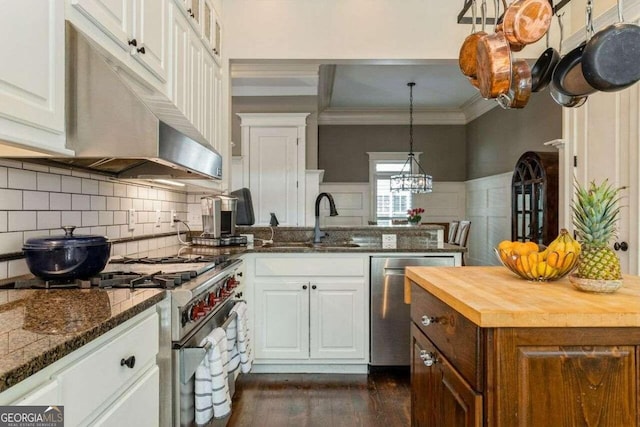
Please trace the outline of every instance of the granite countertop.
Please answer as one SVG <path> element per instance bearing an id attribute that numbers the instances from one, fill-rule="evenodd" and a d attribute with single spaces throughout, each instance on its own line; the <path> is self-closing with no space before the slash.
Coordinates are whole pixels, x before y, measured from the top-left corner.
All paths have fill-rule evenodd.
<path id="1" fill-rule="evenodd" d="M 410 280 L 438 298 L 480 327 L 640 327 L 640 276 L 624 275 L 622 288 L 612 294 L 601 294 L 582 292 L 573 288 L 567 277 L 556 281 L 544 282 L 527 281 L 518 277 L 503 267 L 407 267 L 405 285 L 405 302 L 410 302 L 411 298 Z"/>
<path id="2" fill-rule="evenodd" d="M 146 289 L 132 291 L 128 289 L 107 290 L 97 289 L 71 289 L 49 290 L 0 290 L 0 392 L 16 384 L 136 315 L 162 301 L 166 291 L 158 289 Z"/>
<path id="3" fill-rule="evenodd" d="M 454 252 L 465 253 L 468 249 L 456 245 L 452 245 L 445 243 L 440 244 L 423 242 L 416 244 L 409 243 L 393 249 L 383 248 L 381 243 L 361 244 L 357 247 L 347 246 L 339 246 L 346 243 L 339 242 L 333 246 L 331 242 L 324 242 L 320 245 L 313 245 L 309 242 L 308 246 L 297 244 L 289 246 L 287 242 L 276 242 L 276 245 L 249 245 L 246 249 L 246 253 L 369 253 L 373 252 L 378 253 L 450 253 Z"/>

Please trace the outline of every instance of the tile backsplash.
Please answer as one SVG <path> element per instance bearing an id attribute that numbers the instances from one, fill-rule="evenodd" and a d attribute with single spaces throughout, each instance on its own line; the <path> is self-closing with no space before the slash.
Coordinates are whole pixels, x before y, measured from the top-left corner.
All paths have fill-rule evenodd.
<path id="1" fill-rule="evenodd" d="M 77 234 L 105 235 L 111 239 L 134 237 L 150 237 L 146 240 L 114 244 L 112 252 L 119 255 L 177 244 L 177 236 L 153 237 L 159 234 L 175 232 L 177 228 L 171 228 L 171 210 L 175 211 L 178 219 L 187 220 L 187 200 L 196 198 L 182 192 L 116 180 L 106 176 L 51 167 L 7 159 L 0 159 L 0 254 L 20 252 L 25 241 L 31 237 L 64 234 L 60 227 L 64 225 L 75 225 Z M 0 279 L 28 273 L 24 259 L 0 262 Z M 135 227 L 131 231 L 128 218 L 131 209 L 134 210 Z M 158 210 L 160 219 L 158 224 Z"/>

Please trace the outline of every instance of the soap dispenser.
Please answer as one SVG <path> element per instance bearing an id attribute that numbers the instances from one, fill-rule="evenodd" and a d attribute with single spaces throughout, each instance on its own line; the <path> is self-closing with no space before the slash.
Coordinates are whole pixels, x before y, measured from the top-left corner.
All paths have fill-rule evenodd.
<path id="1" fill-rule="evenodd" d="M 279 225 L 279 222 L 275 214 L 276 213 L 272 213 L 274 212 L 270 213 L 271 218 L 270 219 L 270 226 L 275 227 Z"/>

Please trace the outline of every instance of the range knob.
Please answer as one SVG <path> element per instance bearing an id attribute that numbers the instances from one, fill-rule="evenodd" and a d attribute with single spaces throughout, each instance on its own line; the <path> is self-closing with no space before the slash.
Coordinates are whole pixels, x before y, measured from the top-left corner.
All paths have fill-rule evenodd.
<path id="1" fill-rule="evenodd" d="M 197 302 L 199 303 L 195 304 L 191 310 L 190 319 L 191 321 L 195 321 L 205 316 L 206 315 L 206 311 L 203 302 Z"/>
<path id="2" fill-rule="evenodd" d="M 214 292 L 210 292 L 209 294 L 208 292 L 207 299 L 208 305 L 211 309 L 212 308 L 216 305 L 218 301 L 217 302 L 216 296 Z"/>

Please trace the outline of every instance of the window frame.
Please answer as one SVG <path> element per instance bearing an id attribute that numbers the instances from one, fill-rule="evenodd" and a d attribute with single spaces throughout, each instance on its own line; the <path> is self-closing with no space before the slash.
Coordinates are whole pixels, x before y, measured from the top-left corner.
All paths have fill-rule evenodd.
<path id="1" fill-rule="evenodd" d="M 369 180 L 370 202 L 370 209 L 369 220 L 377 222 L 378 221 L 377 212 L 377 179 L 382 176 L 385 177 L 389 177 L 398 172 L 377 172 L 376 169 L 377 165 L 381 163 L 395 163 L 404 164 L 407 160 L 409 152 L 367 152 L 369 159 Z M 413 152 L 417 161 L 422 153 L 420 152 Z M 413 201 L 411 194 L 409 197 L 409 209 L 411 208 Z M 390 221 L 395 217 L 392 217 L 388 219 Z"/>

